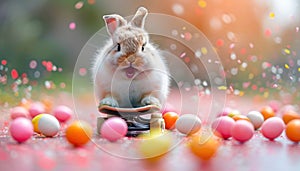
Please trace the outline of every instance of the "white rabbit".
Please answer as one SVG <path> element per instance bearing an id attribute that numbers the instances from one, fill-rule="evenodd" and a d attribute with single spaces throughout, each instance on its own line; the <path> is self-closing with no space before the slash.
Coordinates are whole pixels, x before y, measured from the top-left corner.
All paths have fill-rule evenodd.
<path id="1" fill-rule="evenodd" d="M 132 20 L 128 22 L 121 16 L 116 14 L 102 16 L 106 24 L 107 30 L 111 38 L 104 47 L 99 50 L 96 56 L 92 70 L 95 91 L 95 95 L 101 105 L 107 105 L 115 107 L 123 107 L 125 108 L 138 107 L 146 105 L 156 105 L 161 107 L 168 95 L 170 82 L 169 76 L 169 72 L 164 59 L 161 55 L 157 47 L 150 43 L 148 34 L 144 29 L 145 19 L 148 13 L 147 9 L 141 6 L 137 11 Z M 154 23 L 153 27 L 156 27 Z"/>

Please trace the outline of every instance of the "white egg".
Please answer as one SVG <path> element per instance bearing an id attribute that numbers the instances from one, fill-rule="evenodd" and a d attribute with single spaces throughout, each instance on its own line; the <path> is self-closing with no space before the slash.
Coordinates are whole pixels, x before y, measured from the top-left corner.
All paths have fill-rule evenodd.
<path id="1" fill-rule="evenodd" d="M 263 123 L 264 122 L 264 118 L 263 116 L 260 112 L 256 111 L 250 111 L 247 115 L 247 116 L 250 120 L 250 121 L 253 125 L 255 129 L 259 129 Z"/>
<path id="2" fill-rule="evenodd" d="M 181 115 L 177 120 L 175 125 L 177 130 L 181 133 L 183 134 L 190 135 L 195 133 L 199 131 L 201 127 L 201 121 L 199 117 L 193 114 L 183 114 L 185 115 Z"/>
<path id="3" fill-rule="evenodd" d="M 46 136 L 51 137 L 56 136 L 60 129 L 60 125 L 58 120 L 53 116 L 49 114 L 42 114 L 42 115 L 38 121 L 38 129 L 40 133 Z"/>

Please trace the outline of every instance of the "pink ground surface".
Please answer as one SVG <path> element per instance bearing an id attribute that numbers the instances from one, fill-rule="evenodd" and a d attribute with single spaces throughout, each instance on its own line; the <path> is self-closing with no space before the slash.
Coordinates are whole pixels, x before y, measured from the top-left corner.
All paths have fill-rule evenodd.
<path id="1" fill-rule="evenodd" d="M 262 137 L 261 133 L 257 131 L 251 140 L 242 144 L 230 139 L 222 142 L 220 147 L 215 157 L 208 161 L 203 161 L 192 154 L 189 150 L 186 144 L 187 138 L 175 131 L 171 133 L 177 143 L 172 149 L 159 160 L 155 162 L 143 159 L 138 159 L 136 145 L 138 141 L 136 138 L 125 138 L 114 143 L 109 142 L 101 138 L 96 133 L 93 137 L 93 141 L 84 146 L 79 148 L 75 148 L 67 142 L 64 136 L 64 130 L 67 125 L 62 125 L 62 129 L 59 135 L 53 138 L 42 138 L 35 135 L 30 140 L 25 143 L 21 144 L 16 143 L 10 136 L 8 132 L 8 126 L 10 121 L 8 107 L 1 109 L 0 126 L 0 171 L 15 170 L 29 171 L 34 170 L 134 170 L 170 170 L 174 171 L 189 170 L 228 170 L 232 171 L 237 170 L 249 171 L 266 170 L 299 170 L 300 166 L 300 145 L 292 143 L 286 138 L 284 134 L 274 141 L 270 141 Z M 88 100 L 88 96 L 82 96 L 80 99 L 84 105 L 76 110 L 77 114 L 72 119 L 83 119 L 89 121 L 96 132 L 96 123 L 95 118 L 100 114 L 98 114 L 93 100 Z M 227 97 L 225 105 L 238 109 L 244 113 L 264 106 L 267 102 L 255 99 L 255 100 L 242 97 Z M 68 94 L 62 93 L 53 98 L 54 104 L 61 104 L 72 105 L 72 97 Z M 206 113 L 211 103 L 210 97 L 200 97 L 200 104 L 199 113 Z M 177 110 L 180 105 L 178 103 L 179 95 L 171 95 L 169 102 L 173 104 Z M 181 111 L 183 113 L 188 113 L 194 106 L 185 105 Z"/>

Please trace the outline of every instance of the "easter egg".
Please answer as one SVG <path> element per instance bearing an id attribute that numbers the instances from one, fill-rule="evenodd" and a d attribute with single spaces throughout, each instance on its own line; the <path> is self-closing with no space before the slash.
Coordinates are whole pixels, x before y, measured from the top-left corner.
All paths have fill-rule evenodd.
<path id="1" fill-rule="evenodd" d="M 122 138 L 127 134 L 128 128 L 127 123 L 122 119 L 118 117 L 113 117 L 111 118 L 110 118 L 105 121 L 104 122 L 101 127 L 100 133 L 102 137 L 110 141 L 116 141 Z"/>
<path id="2" fill-rule="evenodd" d="M 250 120 L 247 116 L 243 115 L 236 115 L 231 118 L 235 120 L 235 121 L 240 120 L 245 120 L 250 122 Z"/>
<path id="3" fill-rule="evenodd" d="M 254 133 L 254 129 L 253 125 L 249 122 L 244 120 L 240 120 L 236 121 L 232 128 L 231 133 L 233 138 L 238 141 L 243 143 L 249 140 L 253 137 Z"/>
<path id="4" fill-rule="evenodd" d="M 170 129 L 171 130 L 175 128 L 175 124 L 177 120 L 179 117 L 179 115 L 177 113 L 173 112 L 168 112 L 164 114 L 163 117 L 165 123 L 165 127 L 166 129 Z"/>
<path id="5" fill-rule="evenodd" d="M 159 133 L 157 130 L 156 133 L 152 134 L 147 134 L 139 136 L 140 140 L 138 143 L 138 151 L 142 158 L 153 159 L 151 158 L 156 158 L 160 157 L 165 154 L 170 150 L 172 143 L 172 138 L 170 134 L 166 133 Z"/>
<path id="6" fill-rule="evenodd" d="M 300 119 L 300 115 L 296 112 L 292 110 L 290 110 L 285 112 L 284 111 L 282 118 L 285 124 L 287 124 L 292 120 L 296 119 Z"/>
<path id="7" fill-rule="evenodd" d="M 183 134 L 190 135 L 195 133 L 199 131 L 201 127 L 201 121 L 199 117 L 193 114 L 183 114 L 185 115 L 181 115 L 177 120 L 175 124 L 176 129 L 181 133 Z"/>
<path id="8" fill-rule="evenodd" d="M 36 103 L 32 103 L 29 108 L 29 112 L 31 117 L 33 118 L 38 115 L 44 113 L 45 113 L 45 108 L 44 104 L 39 102 L 34 102 Z"/>
<path id="9" fill-rule="evenodd" d="M 253 125 L 255 129 L 259 129 L 263 123 L 264 122 L 264 118 L 262 114 L 258 111 L 251 111 L 247 114 L 247 118 L 248 117 L 250 121 Z"/>
<path id="10" fill-rule="evenodd" d="M 72 144 L 77 147 L 80 146 L 84 145 L 89 142 L 92 136 L 92 127 L 87 122 L 78 120 L 79 121 L 75 121 L 68 126 L 66 130 L 66 135 L 65 135 L 68 142 Z"/>
<path id="11" fill-rule="evenodd" d="M 274 117 L 275 115 L 275 113 L 273 109 L 269 106 L 264 106 L 266 107 L 263 107 L 260 111 L 264 118 L 264 120 L 266 120 L 271 117 Z"/>
<path id="12" fill-rule="evenodd" d="M 261 131 L 264 137 L 269 138 L 267 139 L 273 140 L 282 134 L 283 130 L 284 132 L 285 125 L 282 119 L 277 117 L 271 117 L 264 122 L 261 127 Z"/>
<path id="13" fill-rule="evenodd" d="M 296 119 L 291 121 L 286 125 L 286 127 L 285 132 L 288 139 L 294 142 L 299 142 L 300 140 L 300 119 Z"/>
<path id="14" fill-rule="evenodd" d="M 215 132 L 216 130 L 216 135 L 224 139 L 227 139 L 231 137 L 231 130 L 233 126 L 235 123 L 234 119 L 230 118 L 232 117 L 226 116 L 222 116 L 220 117 L 219 117 L 215 120 L 214 121 L 212 124 L 212 128 Z"/>
<path id="15" fill-rule="evenodd" d="M 58 106 L 54 109 L 53 114 L 60 122 L 65 122 L 70 119 L 73 114 L 73 111 L 68 107 L 63 105 L 59 105 L 61 106 Z"/>
<path id="16" fill-rule="evenodd" d="M 215 139 L 211 134 L 211 136 L 205 135 L 196 135 L 192 137 L 190 143 L 189 142 L 189 147 L 192 153 L 196 156 L 203 160 L 208 160 L 215 156 L 220 145 L 219 141 Z"/>
<path id="17" fill-rule="evenodd" d="M 40 114 L 36 116 L 32 119 L 32 122 L 34 127 L 34 131 L 37 133 L 39 133 L 45 136 L 51 137 L 56 136 L 60 129 L 60 125 L 58 120 L 53 116 L 49 114 Z"/>
<path id="18" fill-rule="evenodd" d="M 33 126 L 30 120 L 26 119 L 28 118 L 18 117 L 20 118 L 17 118 L 11 122 L 9 130 L 10 130 L 10 133 L 13 139 L 20 143 L 24 142 L 30 138 L 33 134 Z"/>
<path id="19" fill-rule="evenodd" d="M 29 117 L 29 113 L 27 109 L 23 107 L 19 106 L 15 107 L 10 110 L 10 115 L 11 119 L 15 119 L 19 117 L 25 117 L 25 118 Z"/>

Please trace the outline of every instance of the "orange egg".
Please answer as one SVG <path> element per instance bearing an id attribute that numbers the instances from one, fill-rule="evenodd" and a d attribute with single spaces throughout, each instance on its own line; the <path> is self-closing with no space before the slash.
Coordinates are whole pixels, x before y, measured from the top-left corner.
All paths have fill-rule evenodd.
<path id="1" fill-rule="evenodd" d="M 90 141 L 90 139 L 92 136 L 92 128 L 87 122 L 83 121 L 76 121 L 72 123 L 71 123 L 66 130 L 66 137 L 69 142 L 75 146 L 81 146 L 85 144 Z"/>
<path id="2" fill-rule="evenodd" d="M 168 112 L 164 114 L 163 117 L 163 118 L 165 122 L 165 127 L 166 129 L 170 129 L 171 130 L 175 128 L 175 124 L 179 116 L 177 113 L 173 112 Z"/>
<path id="3" fill-rule="evenodd" d="M 298 142 L 300 141 L 300 119 L 293 119 L 295 120 L 291 120 L 286 126 L 286 130 L 285 130 L 287 138 L 291 140 L 291 141 Z"/>
<path id="4" fill-rule="evenodd" d="M 266 120 L 271 117 L 274 117 L 275 115 L 275 113 L 273 109 L 269 106 L 264 106 L 266 107 L 263 107 L 260 111 L 264 118 L 264 120 Z"/>
<path id="5" fill-rule="evenodd" d="M 240 120 L 245 120 L 251 122 L 249 118 L 247 116 L 243 115 L 236 115 L 232 117 L 235 121 Z"/>
<path id="6" fill-rule="evenodd" d="M 290 110 L 290 111 L 285 112 L 282 117 L 283 120 L 285 124 L 287 124 L 292 120 L 296 119 L 300 119 L 300 116 L 297 112 L 293 111 Z"/>
<path id="7" fill-rule="evenodd" d="M 191 152 L 195 155 L 201 159 L 206 160 L 208 160 L 214 156 L 215 156 L 216 153 L 220 145 L 219 141 L 218 140 L 213 137 L 215 136 L 209 135 L 205 136 L 201 135 L 195 135 L 197 136 L 193 136 L 189 145 Z"/>

